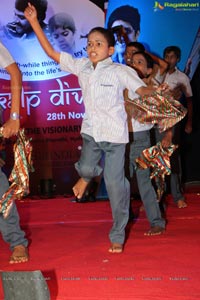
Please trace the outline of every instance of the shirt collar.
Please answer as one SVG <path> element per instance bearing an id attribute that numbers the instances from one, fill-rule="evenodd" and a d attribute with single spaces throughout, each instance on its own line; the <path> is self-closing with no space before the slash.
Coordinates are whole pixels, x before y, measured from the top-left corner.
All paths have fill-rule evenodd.
<path id="1" fill-rule="evenodd" d="M 102 67 L 107 66 L 113 64 L 113 62 L 111 58 L 112 57 L 109 57 L 103 60 L 98 62 L 96 68 L 99 68 L 97 69 L 102 68 L 104 68 Z M 91 68 L 93 68 L 93 65 L 91 61 L 89 61 Z"/>

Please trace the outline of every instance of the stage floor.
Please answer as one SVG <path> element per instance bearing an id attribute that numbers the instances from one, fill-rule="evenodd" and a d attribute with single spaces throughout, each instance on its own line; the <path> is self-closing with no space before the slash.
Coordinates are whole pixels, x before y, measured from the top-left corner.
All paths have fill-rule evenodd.
<path id="1" fill-rule="evenodd" d="M 112 220 L 109 201 L 102 200 L 91 203 L 74 203 L 71 198 L 63 198 L 58 196 L 52 199 L 26 199 L 17 202 L 22 227 L 25 231 L 30 243 L 29 247 L 30 259 L 28 263 L 13 265 L 8 264 L 10 252 L 7 244 L 0 238 L 1 258 L 1 271 L 30 271 L 41 270 L 50 290 L 51 300 L 123 300 L 127 299 L 142 300 L 192 300 L 200 298 L 200 262 L 199 258 L 200 248 L 200 193 L 189 193 L 185 195 L 189 207 L 179 210 L 172 201 L 169 194 L 166 201 L 166 211 L 167 225 L 166 232 L 160 236 L 144 237 L 144 232 L 150 228 L 144 211 L 140 212 L 141 201 L 137 200 L 132 201 L 133 209 L 136 217 L 134 221 L 127 226 L 127 239 L 123 254 L 109 254 L 108 249 L 110 244 L 108 234 L 112 224 Z M 0 289 L 0 299 L 3 299 L 3 289 L 1 284 Z"/>

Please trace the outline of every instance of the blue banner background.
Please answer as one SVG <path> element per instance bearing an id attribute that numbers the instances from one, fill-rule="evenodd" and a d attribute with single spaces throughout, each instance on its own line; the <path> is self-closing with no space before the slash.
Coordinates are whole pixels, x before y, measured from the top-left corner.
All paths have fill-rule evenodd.
<path id="1" fill-rule="evenodd" d="M 148 46 L 150 51 L 162 57 L 164 48 L 171 45 L 175 45 L 180 47 L 182 52 L 182 57 L 179 66 L 181 70 L 184 70 L 186 63 L 191 51 L 200 23 L 200 16 L 199 1 L 177 1 L 159 2 L 151 0 L 129 0 L 125 1 L 115 0 L 109 0 L 106 18 L 106 27 L 110 15 L 114 9 L 120 6 L 127 5 L 127 4 L 133 6 L 138 9 L 141 17 L 140 30 L 138 41 Z M 176 4 L 182 5 L 185 4 L 185 7 L 174 8 Z"/>

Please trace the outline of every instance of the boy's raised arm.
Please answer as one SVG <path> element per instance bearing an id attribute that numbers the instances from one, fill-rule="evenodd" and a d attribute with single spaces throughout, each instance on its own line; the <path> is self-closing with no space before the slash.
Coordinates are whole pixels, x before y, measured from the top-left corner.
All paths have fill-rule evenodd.
<path id="1" fill-rule="evenodd" d="M 20 116 L 19 118 L 20 112 L 20 101 L 21 97 L 22 81 L 22 76 L 20 71 L 16 63 L 14 62 L 6 67 L 5 69 L 6 69 L 10 76 L 11 97 L 11 101 L 10 116 L 11 116 L 6 123 L 3 124 L 3 129 L 2 133 L 5 138 L 8 138 L 17 133 L 20 127 Z"/>
<path id="2" fill-rule="evenodd" d="M 32 27 L 42 47 L 48 56 L 54 60 L 59 63 L 60 61 L 60 53 L 54 50 L 54 49 L 48 40 L 41 27 L 37 18 L 37 12 L 34 6 L 29 3 L 24 12 L 25 17 L 28 20 Z"/>

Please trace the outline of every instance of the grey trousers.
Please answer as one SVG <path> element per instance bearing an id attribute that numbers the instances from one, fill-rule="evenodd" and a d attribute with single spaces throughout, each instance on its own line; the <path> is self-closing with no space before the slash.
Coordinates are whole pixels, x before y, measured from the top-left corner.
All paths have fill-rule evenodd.
<path id="1" fill-rule="evenodd" d="M 20 221 L 18 212 L 15 203 L 13 203 L 12 207 L 9 214 L 7 218 L 4 219 L 2 214 L 0 214 L 0 230 L 4 241 L 10 244 L 10 249 L 12 250 L 15 246 L 20 245 L 24 245 L 25 247 L 28 245 L 28 241 L 25 237 L 25 233 L 21 230 L 20 225 Z M 2 171 L 0 167 L 0 197 L 2 197 L 4 193 L 8 190 L 9 185 L 8 180 L 6 176 Z"/>
<path id="2" fill-rule="evenodd" d="M 75 164 L 75 167 L 80 176 L 89 182 L 93 177 L 99 176 L 102 172 L 102 167 L 98 164 L 103 154 L 104 154 L 105 163 L 104 164 L 104 177 L 106 188 L 110 202 L 112 213 L 113 221 L 113 225 L 110 231 L 109 236 L 111 242 L 123 244 L 125 239 L 125 228 L 127 224 L 129 215 L 130 191 L 130 186 L 128 181 L 125 176 L 124 168 L 125 152 L 125 144 L 112 143 L 106 142 L 96 142 L 92 137 L 82 133 L 83 143 L 80 160 Z"/>
<path id="3" fill-rule="evenodd" d="M 157 195 L 153 186 L 152 182 L 150 178 L 150 169 L 144 169 L 136 168 L 136 164 L 135 162 L 136 158 L 140 156 L 143 150 L 148 148 L 151 146 L 150 137 L 150 133 L 148 129 L 147 131 L 135 132 L 133 134 L 133 141 L 130 146 L 130 162 L 135 168 L 138 186 L 139 191 L 145 210 L 148 220 L 150 223 L 151 227 L 158 226 L 165 228 L 165 220 L 161 216 L 158 200 L 157 202 Z M 133 168 L 130 164 L 131 170 Z"/>

